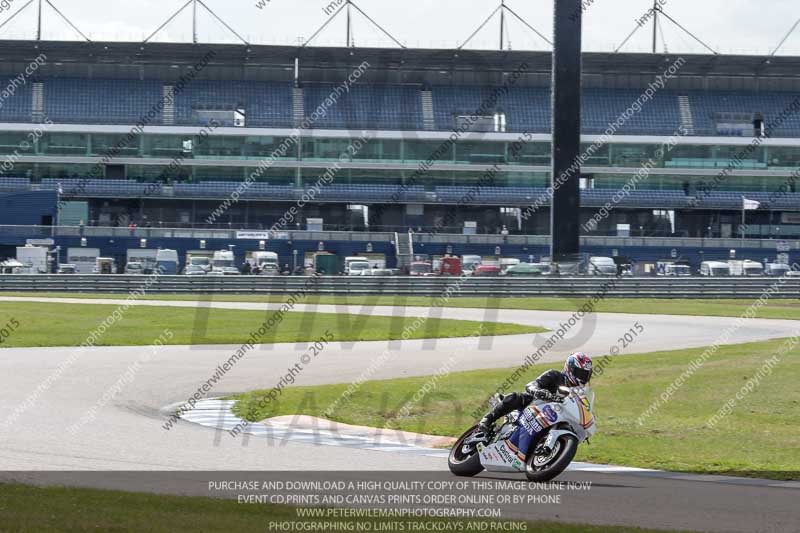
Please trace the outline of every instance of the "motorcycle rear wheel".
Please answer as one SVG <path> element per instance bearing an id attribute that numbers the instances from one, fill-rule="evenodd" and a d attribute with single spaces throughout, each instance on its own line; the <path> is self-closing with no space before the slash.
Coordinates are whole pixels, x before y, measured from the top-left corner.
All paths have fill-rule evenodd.
<path id="1" fill-rule="evenodd" d="M 479 427 L 476 425 L 467 430 L 457 441 L 452 448 L 448 457 L 448 465 L 451 472 L 457 476 L 472 477 L 484 470 L 476 447 L 471 447 L 471 451 L 465 451 L 464 442 L 474 435 Z"/>
<path id="2" fill-rule="evenodd" d="M 553 479 L 563 472 L 572 461 L 576 454 L 578 446 L 578 440 L 572 435 L 565 434 L 560 436 L 556 443 L 553 451 L 546 461 L 540 464 L 537 463 L 542 460 L 540 456 L 530 453 L 525 462 L 525 473 L 528 480 L 534 482 L 546 482 Z"/>

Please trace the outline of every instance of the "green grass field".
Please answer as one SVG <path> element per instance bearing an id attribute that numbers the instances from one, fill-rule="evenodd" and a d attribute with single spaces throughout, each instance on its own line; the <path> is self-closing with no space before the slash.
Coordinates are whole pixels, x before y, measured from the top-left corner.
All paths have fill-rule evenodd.
<path id="1" fill-rule="evenodd" d="M 69 488 L 44 488 L 0 484 L 0 531 L 22 533 L 51 533 L 97 531 L 167 533 L 219 533 L 261 531 L 270 531 L 269 522 L 300 521 L 294 508 L 274 505 L 243 505 L 234 501 L 195 497 L 157 495 Z M 633 528 L 568 525 L 546 522 L 528 522 L 527 532 L 567 533 L 654 533 L 655 530 Z M 370 522 L 375 530 L 397 531 L 408 530 L 411 523 L 420 524 L 420 519 L 395 519 L 387 520 L 358 518 L 358 522 Z M 379 523 L 389 525 L 404 524 L 404 529 L 380 529 Z M 346 519 L 326 519 L 327 522 L 345 523 Z M 305 522 L 313 526 L 314 522 Z"/>
<path id="2" fill-rule="evenodd" d="M 98 338 L 95 346 L 147 345 L 153 343 L 168 329 L 173 334 L 164 344 L 241 344 L 265 321 L 274 316 L 274 311 L 252 311 L 219 309 L 142 306 L 132 306 Z M 0 347 L 79 346 L 104 321 L 118 308 L 112 305 L 75 304 L 0 301 L 0 329 L 5 329 Z M 283 320 L 261 337 L 261 343 L 296 342 L 318 339 L 329 330 L 337 341 L 393 340 L 402 338 L 405 328 L 414 323 L 414 318 L 337 314 L 291 312 L 283 315 Z M 543 328 L 510 324 L 438 319 L 429 319 L 420 327 L 410 329 L 409 339 L 464 337 L 478 333 L 482 335 L 505 335 L 543 332 Z"/>
<path id="3" fill-rule="evenodd" d="M 622 356 L 611 359 L 602 376 L 594 379 L 598 431 L 590 446 L 582 445 L 575 460 L 687 472 L 722 474 L 779 479 L 800 479 L 800 432 L 797 425 L 800 408 L 800 365 L 795 364 L 800 351 L 798 346 L 780 358 L 781 362 L 756 390 L 737 405 L 733 412 L 711 430 L 705 422 L 718 411 L 784 344 L 782 340 L 722 347 L 664 406 L 640 425 L 637 421 L 644 411 L 703 350 L 695 349 Z M 471 415 L 511 371 L 498 369 L 453 373 L 440 378 L 433 389 L 404 416 L 399 416 L 402 406 L 431 379 L 426 377 L 367 382 L 347 401 L 339 404 L 331 418 L 345 423 L 394 428 L 437 435 L 458 436 L 476 420 Z M 328 406 L 337 400 L 349 384 L 327 386 L 286 388 L 279 403 L 258 407 L 263 392 L 255 391 L 241 396 L 235 410 L 241 416 L 256 420 L 278 415 L 305 414 L 321 416 Z M 526 382 L 551 366 L 542 364 L 522 378 L 513 390 L 521 390 Z"/>
<path id="4" fill-rule="evenodd" d="M 608 298 L 598 303 L 596 312 L 704 316 L 741 316 L 752 303 L 752 299 L 699 299 L 695 300 L 632 298 Z M 496 308 L 530 310 L 574 311 L 586 302 L 582 299 L 548 298 L 499 298 L 453 297 L 446 303 L 445 307 L 468 308 Z M 400 305 L 430 307 L 436 299 L 424 297 L 400 297 L 388 296 L 310 296 L 305 303 L 356 305 Z M 285 297 L 262 295 L 176 295 L 160 294 L 143 297 L 142 299 L 176 301 L 195 301 L 262 302 L 283 303 Z M 758 311 L 758 318 L 791 319 L 800 320 L 800 301 L 774 298 Z M 48 298 L 52 297 L 125 299 L 128 295 L 75 293 L 24 293 L 0 292 L 0 296 L 14 296 Z"/>

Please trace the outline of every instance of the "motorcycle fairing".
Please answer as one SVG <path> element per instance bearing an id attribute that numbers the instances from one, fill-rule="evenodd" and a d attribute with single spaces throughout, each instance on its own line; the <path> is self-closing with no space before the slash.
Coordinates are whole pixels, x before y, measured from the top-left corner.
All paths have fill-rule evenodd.
<path id="1" fill-rule="evenodd" d="M 487 471 L 508 472 L 521 472 L 525 471 L 524 455 L 521 455 L 518 449 L 508 440 L 503 440 L 485 447 L 485 444 L 478 444 L 478 449 L 481 463 Z"/>
<path id="2" fill-rule="evenodd" d="M 552 404 L 536 405 L 530 404 L 523 412 L 519 419 L 520 425 L 509 440 L 515 446 L 526 456 L 531 445 L 539 434 L 557 422 L 561 418 Z"/>

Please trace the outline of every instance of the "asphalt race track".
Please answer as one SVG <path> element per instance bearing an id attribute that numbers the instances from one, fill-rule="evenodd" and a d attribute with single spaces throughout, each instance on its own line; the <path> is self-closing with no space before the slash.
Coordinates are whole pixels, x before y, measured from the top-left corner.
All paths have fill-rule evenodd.
<path id="1" fill-rule="evenodd" d="M 321 445 L 259 437 L 234 438 L 225 433 L 183 421 L 166 431 L 163 407 L 188 399 L 239 346 L 166 346 L 154 352 L 149 346 L 84 349 L 62 373 L 57 367 L 75 352 L 74 348 L 13 348 L 0 351 L 0 375 L 6 377 L 0 391 L 0 471 L 60 470 L 177 471 L 239 470 L 434 471 L 449 476 L 444 458 L 427 456 L 405 456 L 394 462 L 391 452 Z M 613 473 L 578 471 L 562 475 L 564 480 L 592 481 L 592 490 L 568 497 L 567 504 L 517 509 L 520 518 L 711 531 L 798 531 L 800 483 L 723 482 L 700 476 L 620 472 Z M 393 342 L 333 343 L 298 376 L 296 385 L 342 383 L 357 379 L 379 353 L 389 350 L 389 358 L 368 377 L 374 379 L 433 374 L 450 356 L 458 356 L 458 370 L 516 366 L 550 333 L 505 337 Z M 581 350 L 604 355 L 637 320 L 646 331 L 627 351 L 634 353 L 712 345 L 734 318 L 648 315 L 595 314 L 573 327 L 553 352 L 542 357 L 540 362 L 562 361 L 567 351 Z M 306 344 L 286 344 L 254 350 L 221 379 L 208 396 L 216 396 L 274 386 L 305 350 Z M 573 313 L 437 308 L 432 316 L 538 325 L 557 330 Z M 800 326 L 798 321 L 750 319 L 729 340 L 730 344 L 793 336 Z M 69 430 L 147 350 L 153 358 L 136 372 L 134 379 L 99 410 L 97 418 L 73 435 Z M 415 316 L 429 316 L 429 308 L 297 306 L 297 310 Z M 103 476 L 89 484 L 106 488 L 170 492 L 169 482 L 153 486 L 121 476 Z M 167 302 L 141 301 L 136 305 L 205 306 L 236 309 L 278 309 L 277 304 Z M 43 301 L 120 304 L 118 300 L 39 299 Z M 34 391 L 55 372 L 58 377 L 40 395 Z M 23 403 L 29 404 L 13 421 L 8 416 Z"/>

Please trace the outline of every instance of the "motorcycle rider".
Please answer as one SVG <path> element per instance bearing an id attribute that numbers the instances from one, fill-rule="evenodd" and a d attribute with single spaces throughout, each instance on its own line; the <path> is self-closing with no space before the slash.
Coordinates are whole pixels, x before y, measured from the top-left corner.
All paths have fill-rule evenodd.
<path id="1" fill-rule="evenodd" d="M 478 426 L 480 431 L 487 434 L 491 432 L 496 421 L 510 412 L 523 409 L 536 399 L 547 401 L 551 401 L 557 396 L 559 386 L 576 387 L 582 387 L 588 385 L 593 373 L 592 360 L 588 355 L 582 352 L 575 352 L 568 357 L 565 363 L 563 371 L 550 370 L 542 374 L 535 380 L 527 384 L 524 392 L 505 395 L 499 403 L 481 419 Z"/>

